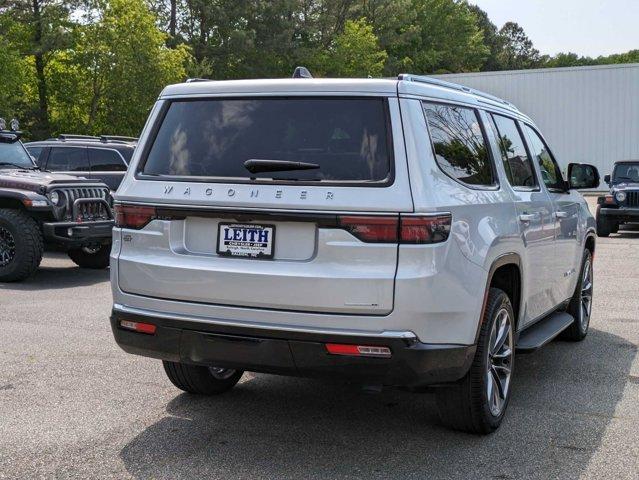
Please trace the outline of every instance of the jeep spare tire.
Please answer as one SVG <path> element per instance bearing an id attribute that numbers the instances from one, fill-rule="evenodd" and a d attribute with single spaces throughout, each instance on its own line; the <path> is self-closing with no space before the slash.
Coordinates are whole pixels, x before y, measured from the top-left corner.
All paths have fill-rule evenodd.
<path id="1" fill-rule="evenodd" d="M 38 223 L 21 210 L 0 208 L 0 282 L 12 282 L 21 281 L 32 275 L 37 269 L 42 259 L 43 251 L 43 240 Z"/>
<path id="2" fill-rule="evenodd" d="M 69 250 L 68 255 L 72 261 L 82 268 L 95 269 L 106 269 L 109 265 L 109 260 L 111 245 L 86 246 L 76 249 Z"/>

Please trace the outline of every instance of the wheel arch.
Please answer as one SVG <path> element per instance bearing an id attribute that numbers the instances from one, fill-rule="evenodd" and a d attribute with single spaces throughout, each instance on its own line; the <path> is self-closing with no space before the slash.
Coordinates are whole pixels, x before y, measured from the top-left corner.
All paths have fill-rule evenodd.
<path id="1" fill-rule="evenodd" d="M 499 288 L 505 292 L 510 298 L 515 316 L 515 331 L 517 331 L 522 307 L 522 292 L 523 286 L 522 263 L 520 256 L 514 252 L 501 255 L 495 259 L 491 265 L 488 273 L 481 313 L 475 340 L 476 344 L 479 334 L 487 302 L 490 287 Z"/>

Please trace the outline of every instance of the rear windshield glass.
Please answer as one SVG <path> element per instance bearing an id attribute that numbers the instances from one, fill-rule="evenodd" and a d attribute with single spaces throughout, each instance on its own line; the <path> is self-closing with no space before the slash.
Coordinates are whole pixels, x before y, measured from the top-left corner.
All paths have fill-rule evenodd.
<path id="1" fill-rule="evenodd" d="M 141 173 L 148 175 L 250 179 L 295 180 L 338 182 L 372 182 L 385 183 L 391 179 L 391 158 L 386 100 L 382 98 L 289 98 L 264 99 L 214 99 L 182 101 L 171 101 Z M 293 165 L 277 165 L 287 170 L 250 172 L 244 164 L 249 160 L 259 161 L 304 162 L 308 169 L 298 169 Z"/>

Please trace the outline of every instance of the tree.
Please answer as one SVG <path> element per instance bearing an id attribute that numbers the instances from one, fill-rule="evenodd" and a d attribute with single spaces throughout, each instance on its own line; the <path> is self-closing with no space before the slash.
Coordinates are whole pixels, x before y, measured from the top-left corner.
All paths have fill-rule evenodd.
<path id="1" fill-rule="evenodd" d="M 73 28 L 69 15 L 70 9 L 74 7 L 74 2 L 55 0 L 6 0 L 2 10 L 3 15 L 8 15 L 20 26 L 14 30 L 15 38 L 15 45 L 23 55 L 30 57 L 33 61 L 34 72 L 37 95 L 37 104 L 30 113 L 28 123 L 32 123 L 32 131 L 35 136 L 41 137 L 49 135 L 50 131 L 49 97 L 46 72 L 49 62 L 54 55 L 68 46 Z"/>
<path id="2" fill-rule="evenodd" d="M 514 22 L 507 22 L 501 29 L 499 33 L 504 42 L 504 46 L 499 57 L 502 69 L 509 70 L 536 68 L 542 66 L 542 59 L 538 50 L 533 47 L 533 43 L 527 36 L 521 26 Z"/>
<path id="3" fill-rule="evenodd" d="M 324 60 L 323 73 L 331 76 L 344 77 L 377 77 L 382 75 L 387 56 L 386 52 L 379 47 L 379 43 L 371 25 L 367 24 L 365 18 L 356 21 L 350 20 L 346 21 L 343 32 L 336 36 Z"/>
<path id="4" fill-rule="evenodd" d="M 505 42 L 504 37 L 500 35 L 497 26 L 491 21 L 486 12 L 476 5 L 469 5 L 469 9 L 475 14 L 478 26 L 483 34 L 483 41 L 490 52 L 481 66 L 481 71 L 496 71 L 501 69 L 500 55 L 504 47 Z"/>
<path id="5" fill-rule="evenodd" d="M 0 32 L 4 32 L 0 35 L 0 117 L 11 117 L 18 116 L 23 97 L 25 93 L 24 86 L 28 80 L 27 74 L 28 70 L 28 65 L 21 56 L 18 48 L 12 40 L 10 35 L 6 35 L 5 32 L 10 32 L 16 27 L 15 23 L 12 19 L 5 15 L 0 15 Z"/>
<path id="6" fill-rule="evenodd" d="M 419 73 L 478 71 L 490 52 L 483 42 L 483 35 L 477 24 L 477 19 L 466 3 L 453 0 L 412 0 L 409 6 L 410 19 L 400 27 L 398 33 L 401 42 L 386 47 L 390 58 L 390 65 L 397 70 L 404 70 Z"/>
<path id="7" fill-rule="evenodd" d="M 74 48 L 57 56 L 52 67 L 55 102 L 55 127 L 59 130 L 72 124 L 74 132 L 91 133 L 115 133 L 121 135 L 138 135 L 158 94 L 166 84 L 184 81 L 186 73 L 185 67 L 190 58 L 189 48 L 183 45 L 171 50 L 165 46 L 166 36 L 155 26 L 156 19 L 146 6 L 144 0 L 111 0 L 98 2 L 95 6 L 87 11 L 84 24 L 78 27 L 78 40 Z"/>

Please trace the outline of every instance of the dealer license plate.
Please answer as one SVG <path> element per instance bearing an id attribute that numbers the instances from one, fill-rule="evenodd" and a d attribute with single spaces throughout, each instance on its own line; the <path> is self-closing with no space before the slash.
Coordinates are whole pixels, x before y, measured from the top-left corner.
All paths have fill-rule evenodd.
<path id="1" fill-rule="evenodd" d="M 264 259 L 272 259 L 274 254 L 275 226 L 271 225 L 245 224 L 239 224 L 219 223 L 217 251 L 218 255 L 237 257 L 255 258 Z"/>

